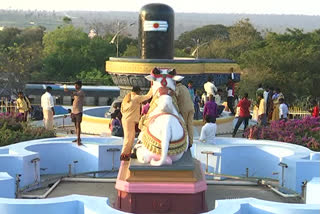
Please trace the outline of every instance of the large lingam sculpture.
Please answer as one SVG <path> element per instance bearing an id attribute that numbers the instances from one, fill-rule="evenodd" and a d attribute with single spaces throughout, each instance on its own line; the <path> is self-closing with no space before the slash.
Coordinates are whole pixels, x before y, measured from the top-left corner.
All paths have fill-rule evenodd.
<path id="1" fill-rule="evenodd" d="M 143 119 L 142 129 L 139 138 L 142 143 L 135 146 L 138 160 L 142 163 L 149 163 L 154 166 L 170 165 L 175 161 L 179 160 L 187 149 L 188 147 L 188 140 L 183 119 L 179 113 L 175 102 L 174 101 L 175 81 L 180 81 L 184 78 L 176 74 L 175 69 L 162 69 L 154 68 L 151 73 L 146 78 L 152 82 L 153 99 L 152 99 L 148 113 Z"/>
<path id="2" fill-rule="evenodd" d="M 164 4 L 147 4 L 140 10 L 139 21 L 139 42 L 140 56 L 130 58 L 118 57 L 111 57 L 106 63 L 106 70 L 112 77 L 114 83 L 120 87 L 120 97 L 124 97 L 127 93 L 131 91 L 132 86 L 139 86 L 143 91 L 148 92 L 151 83 L 145 77 L 154 67 L 169 68 L 175 68 L 179 74 L 184 76 L 183 82 L 185 83 L 191 79 L 195 88 L 203 88 L 203 85 L 207 80 L 210 75 L 213 78 L 216 86 L 222 85 L 226 83 L 230 75 L 231 67 L 234 72 L 234 76 L 236 81 L 240 80 L 240 69 L 238 65 L 235 61 L 227 59 L 205 59 L 183 58 L 174 58 L 174 12 L 172 8 Z"/>

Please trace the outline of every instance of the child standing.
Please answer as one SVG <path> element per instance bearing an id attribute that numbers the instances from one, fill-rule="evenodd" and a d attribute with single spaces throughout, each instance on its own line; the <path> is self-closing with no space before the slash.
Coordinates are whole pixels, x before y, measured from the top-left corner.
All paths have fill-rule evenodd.
<path id="1" fill-rule="evenodd" d="M 205 104 L 203 114 L 203 121 L 205 121 L 206 116 L 209 115 L 210 115 L 215 118 L 218 116 L 218 106 L 215 102 L 215 97 L 211 94 L 209 95 L 209 99 Z"/>
<path id="2" fill-rule="evenodd" d="M 214 140 L 215 138 L 217 126 L 215 122 L 216 122 L 216 118 L 211 116 L 212 115 L 206 115 L 205 119 L 206 123 L 203 127 L 202 127 L 199 141 L 211 144 L 215 144 Z"/>
<path id="3" fill-rule="evenodd" d="M 280 104 L 279 109 L 279 116 L 280 120 L 285 120 L 286 122 L 288 115 L 288 106 L 284 103 L 284 99 L 282 98 L 280 98 L 279 101 Z"/>
<path id="4" fill-rule="evenodd" d="M 197 120 L 199 119 L 200 111 L 200 101 L 201 103 L 200 95 L 201 95 L 199 91 L 196 91 L 195 97 L 194 100 L 194 108 L 195 112 L 194 115 L 194 119 Z"/>
<path id="5" fill-rule="evenodd" d="M 122 125 L 120 119 L 119 121 L 120 110 L 115 110 L 115 112 L 111 114 L 111 120 L 109 124 L 109 128 L 111 132 L 112 137 L 113 136 L 117 136 L 122 137 L 123 135 L 123 130 Z"/>

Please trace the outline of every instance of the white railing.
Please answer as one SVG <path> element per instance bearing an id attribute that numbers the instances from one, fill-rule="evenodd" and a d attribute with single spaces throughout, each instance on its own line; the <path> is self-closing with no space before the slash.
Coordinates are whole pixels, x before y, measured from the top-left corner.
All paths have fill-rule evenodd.
<path id="1" fill-rule="evenodd" d="M 311 115 L 311 113 L 307 111 L 303 110 L 301 109 L 303 108 L 297 107 L 292 107 L 290 108 L 289 109 L 289 115 L 292 115 L 292 118 L 304 118 Z"/>
<path id="2" fill-rule="evenodd" d="M 0 99 L 0 113 L 7 113 L 5 112 L 13 113 L 17 112 L 17 108 L 16 104 L 9 101 L 7 100 L 9 99 Z"/>

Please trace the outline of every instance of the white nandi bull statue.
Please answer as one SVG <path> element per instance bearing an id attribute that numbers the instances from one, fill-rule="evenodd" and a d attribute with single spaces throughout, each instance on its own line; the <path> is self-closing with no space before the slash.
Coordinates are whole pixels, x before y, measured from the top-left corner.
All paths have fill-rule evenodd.
<path id="1" fill-rule="evenodd" d="M 188 149 L 188 139 L 183 119 L 179 114 L 175 101 L 175 97 L 172 97 L 175 90 L 175 81 L 181 81 L 184 77 L 176 75 L 175 69 L 166 69 L 154 68 L 150 75 L 146 76 L 147 79 L 152 82 L 153 99 L 150 104 L 150 108 L 143 123 L 145 123 L 138 138 L 141 143 L 135 146 L 138 161 L 144 163 L 149 163 L 154 166 L 169 165 L 178 160 L 182 157 L 184 152 Z"/>

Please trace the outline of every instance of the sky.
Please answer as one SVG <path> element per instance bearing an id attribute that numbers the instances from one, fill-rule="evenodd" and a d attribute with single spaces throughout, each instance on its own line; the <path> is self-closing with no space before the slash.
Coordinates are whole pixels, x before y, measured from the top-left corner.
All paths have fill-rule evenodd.
<path id="1" fill-rule="evenodd" d="M 320 6 L 320 0 L 170 0 L 160 0 L 156 1 L 152 0 L 75 0 L 1 0 L 0 9 L 46 10 L 53 11 L 74 10 L 97 11 L 139 11 L 142 6 L 149 3 L 164 3 L 169 5 L 173 8 L 175 12 L 183 12 L 188 13 L 192 12 L 197 13 L 235 13 L 258 14 L 285 14 L 308 15 L 320 15 L 319 4 Z"/>

